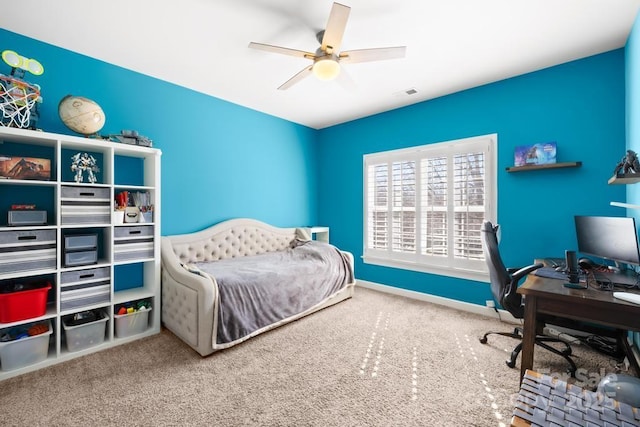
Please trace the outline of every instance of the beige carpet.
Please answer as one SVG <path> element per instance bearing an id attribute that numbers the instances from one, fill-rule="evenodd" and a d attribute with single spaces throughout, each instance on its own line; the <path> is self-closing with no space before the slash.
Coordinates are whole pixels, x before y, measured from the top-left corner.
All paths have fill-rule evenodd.
<path id="1" fill-rule="evenodd" d="M 21 426 L 120 425 L 313 426 L 493 426 L 508 425 L 518 384 L 519 369 L 509 369 L 504 362 L 516 340 L 493 336 L 485 346 L 476 339 L 489 329 L 510 330 L 510 326 L 493 319 L 357 287 L 354 298 L 204 359 L 165 329 L 158 335 L 0 382 L 0 424 Z M 603 373 L 614 372 L 614 361 L 578 345 L 574 350 L 582 384 L 595 383 Z M 542 349 L 536 349 L 536 369 L 546 372 L 564 372 L 565 366 L 562 359 Z"/>

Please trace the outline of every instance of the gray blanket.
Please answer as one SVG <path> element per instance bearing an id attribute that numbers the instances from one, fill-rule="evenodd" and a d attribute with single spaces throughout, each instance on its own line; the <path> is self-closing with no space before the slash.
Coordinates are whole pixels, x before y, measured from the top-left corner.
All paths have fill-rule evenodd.
<path id="1" fill-rule="evenodd" d="M 300 313 L 322 302 L 352 282 L 353 278 L 347 257 L 335 247 L 326 243 L 314 241 L 299 242 L 291 249 L 259 255 L 241 257 L 212 262 L 195 263 L 199 269 L 213 276 L 217 280 L 219 291 L 219 304 L 217 338 L 218 344 L 231 342 L 241 338 L 261 328 Z"/>

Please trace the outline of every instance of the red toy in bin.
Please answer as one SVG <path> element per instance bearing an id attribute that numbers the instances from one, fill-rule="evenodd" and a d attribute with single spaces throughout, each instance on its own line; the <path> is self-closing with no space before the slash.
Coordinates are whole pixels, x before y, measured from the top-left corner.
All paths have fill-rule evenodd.
<path id="1" fill-rule="evenodd" d="M 8 293 L 0 293 L 0 323 L 10 323 L 27 319 L 43 316 L 46 312 L 47 295 L 52 286 L 47 282 L 46 285 L 38 288 L 12 292 Z"/>

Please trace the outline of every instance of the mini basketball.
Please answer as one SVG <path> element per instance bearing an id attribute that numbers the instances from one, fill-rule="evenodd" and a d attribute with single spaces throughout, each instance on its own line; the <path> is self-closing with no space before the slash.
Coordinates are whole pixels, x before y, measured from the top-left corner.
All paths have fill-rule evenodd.
<path id="1" fill-rule="evenodd" d="M 66 95 L 60 102 L 58 108 L 59 115 L 63 123 L 70 129 L 75 132 L 85 135 L 89 135 L 97 133 L 104 126 L 106 118 L 102 108 L 94 101 L 80 96 Z"/>

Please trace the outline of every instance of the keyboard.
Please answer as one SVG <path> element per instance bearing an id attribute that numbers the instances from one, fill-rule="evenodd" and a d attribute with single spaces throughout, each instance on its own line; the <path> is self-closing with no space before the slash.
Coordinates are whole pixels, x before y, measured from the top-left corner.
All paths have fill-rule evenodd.
<path id="1" fill-rule="evenodd" d="M 640 305 L 640 294 L 631 293 L 629 292 L 613 292 L 614 299 L 615 298 L 620 299 L 629 302 Z"/>
<path id="2" fill-rule="evenodd" d="M 539 260 L 544 264 L 544 267 L 556 268 L 557 267 L 564 267 L 565 265 L 565 259 L 563 258 L 553 258 L 550 257 Z"/>
<path id="3" fill-rule="evenodd" d="M 616 272 L 612 271 L 595 271 L 594 275 L 597 281 L 603 283 L 603 284 L 612 283 L 615 285 L 631 286 L 635 286 L 639 284 L 639 279 L 638 275 L 634 272 L 630 271 Z"/>
<path id="4" fill-rule="evenodd" d="M 547 278 L 563 280 L 567 280 L 567 273 L 562 271 L 557 271 L 553 268 L 549 267 L 543 267 L 533 271 L 532 274 L 538 276 Z"/>

